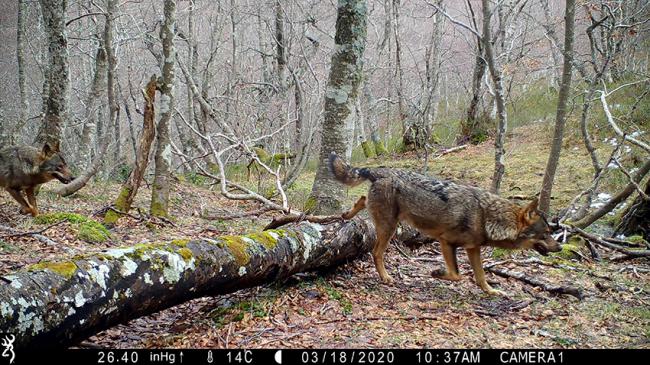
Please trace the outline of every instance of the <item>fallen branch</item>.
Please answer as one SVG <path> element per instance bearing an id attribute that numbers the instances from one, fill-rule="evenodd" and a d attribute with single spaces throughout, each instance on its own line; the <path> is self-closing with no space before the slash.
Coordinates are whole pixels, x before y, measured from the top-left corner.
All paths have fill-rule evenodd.
<path id="1" fill-rule="evenodd" d="M 650 250 L 630 250 L 626 248 L 610 242 L 601 237 L 588 233 L 581 229 L 577 227 L 573 227 L 573 231 L 577 234 L 592 242 L 597 244 L 617 251 L 629 256 L 634 257 L 650 257 Z"/>
<path id="2" fill-rule="evenodd" d="M 58 245 L 58 243 L 54 241 L 47 237 L 35 232 L 30 232 L 24 233 L 7 226 L 0 225 L 0 229 L 5 231 L 10 232 L 10 235 L 4 236 L 2 237 L 19 236 L 29 235 L 44 243 L 48 245 Z M 52 227 L 46 227 L 48 229 Z M 60 223 L 65 221 L 61 221 Z M 51 225 L 53 226 L 57 224 Z"/>
<path id="3" fill-rule="evenodd" d="M 581 289 L 575 287 L 558 285 L 547 283 L 540 280 L 534 277 L 531 277 L 526 274 L 521 272 L 505 270 L 491 266 L 484 268 L 488 271 L 500 276 L 507 278 L 513 278 L 521 281 L 527 284 L 539 287 L 548 292 L 558 294 L 564 294 L 571 295 L 581 300 L 583 296 Z"/>
<path id="4" fill-rule="evenodd" d="M 209 220 L 228 220 L 248 217 L 253 216 L 258 216 L 267 212 L 274 210 L 273 208 L 265 206 L 259 209 L 251 211 L 243 212 L 239 212 L 221 215 L 211 215 L 203 213 L 201 214 L 201 218 Z"/>
<path id="5" fill-rule="evenodd" d="M 270 223 L 263 229 L 265 230 L 274 229 L 290 223 L 306 221 L 314 223 L 325 224 L 343 220 L 340 215 L 319 216 L 304 214 L 289 214 L 278 217 L 274 217 Z"/>
<path id="6" fill-rule="evenodd" d="M 466 149 L 468 145 L 466 144 L 464 145 L 462 145 L 450 148 L 440 151 L 438 151 L 436 156 L 434 157 L 437 158 L 456 152 Z"/>

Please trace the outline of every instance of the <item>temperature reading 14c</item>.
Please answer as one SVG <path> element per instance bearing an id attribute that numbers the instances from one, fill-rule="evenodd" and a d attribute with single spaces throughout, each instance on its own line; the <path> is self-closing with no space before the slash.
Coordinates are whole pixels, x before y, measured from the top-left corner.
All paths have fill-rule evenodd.
<path id="1" fill-rule="evenodd" d="M 229 351 L 226 355 L 229 364 L 234 364 L 232 363 L 241 364 L 248 364 L 252 363 L 253 359 L 252 352 L 249 350 L 244 350 L 240 351 Z"/>

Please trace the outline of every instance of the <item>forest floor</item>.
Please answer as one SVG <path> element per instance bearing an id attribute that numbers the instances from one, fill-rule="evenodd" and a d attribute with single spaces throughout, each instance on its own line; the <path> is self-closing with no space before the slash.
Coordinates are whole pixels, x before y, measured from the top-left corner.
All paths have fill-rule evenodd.
<path id="1" fill-rule="evenodd" d="M 498 263 L 498 267 L 521 272 L 545 282 L 579 287 L 585 295 L 582 299 L 566 295 L 555 295 L 513 279 L 507 279 L 488 273 L 488 280 L 496 287 L 509 293 L 508 297 L 486 296 L 473 281 L 471 269 L 465 254 L 459 251 L 459 265 L 464 280 L 453 283 L 431 278 L 430 271 L 444 265 L 437 244 L 425 246 L 414 252 L 399 253 L 393 242 L 387 253 L 387 268 L 397 281 L 394 286 L 381 285 L 369 254 L 328 272 L 295 275 L 284 282 L 240 291 L 229 295 L 197 299 L 101 332 L 85 341 L 99 346 L 129 348 L 174 347 L 264 348 L 421 347 L 523 348 L 534 347 L 635 347 L 650 348 L 650 261 L 646 259 L 625 260 L 615 253 L 599 249 L 604 260 L 592 261 L 587 253 L 555 255 L 545 259 L 531 251 L 506 253 L 488 248 L 483 252 L 484 264 Z M 273 216 L 222 221 L 201 219 L 204 210 L 229 212 L 254 210 L 255 204 L 229 201 L 207 186 L 179 181 L 171 195 L 173 223 L 149 219 L 134 210 L 132 216 L 121 219 L 106 241 L 88 239 L 80 234 L 81 223 L 58 223 L 19 215 L 17 205 L 7 194 L 0 194 L 0 225 L 22 232 L 38 231 L 58 244 L 48 245 L 29 235 L 16 236 L 0 230 L 0 275 L 43 260 L 59 259 L 112 247 L 180 238 L 206 237 L 260 230 Z M 548 154 L 550 127 L 538 123 L 515 129 L 508 137 L 507 170 L 502 196 L 533 196 L 540 185 Z M 487 187 L 492 173 L 493 147 L 489 141 L 430 161 L 426 173 Z M 118 183 L 93 183 L 71 198 L 58 198 L 45 186 L 38 198 L 42 213 L 73 212 L 97 221 L 120 187 Z M 569 135 L 565 144 L 553 194 L 552 206 L 563 207 L 589 183 L 592 170 L 589 157 L 577 138 Z M 370 162 L 365 165 L 384 165 L 421 170 L 423 160 L 413 153 Z M 287 194 L 294 206 L 300 206 L 308 194 L 314 174 L 307 172 Z M 134 205 L 146 212 L 150 191 L 144 185 Z M 617 181 L 626 181 L 613 170 L 610 184 L 603 184 L 602 189 L 613 194 Z M 347 192 L 351 203 L 368 188 L 363 185 Z M 598 151 L 605 157 L 613 147 L 601 140 Z"/>

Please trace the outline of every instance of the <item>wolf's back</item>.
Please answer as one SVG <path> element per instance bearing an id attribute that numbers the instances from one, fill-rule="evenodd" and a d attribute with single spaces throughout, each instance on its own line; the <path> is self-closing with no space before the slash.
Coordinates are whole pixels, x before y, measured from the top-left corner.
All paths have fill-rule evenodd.
<path id="1" fill-rule="evenodd" d="M 358 168 L 352 167 L 343 161 L 335 152 L 331 152 L 329 159 L 329 168 L 336 180 L 346 185 L 353 187 L 360 184 L 366 180 L 375 181 L 369 169 L 365 168 Z"/>

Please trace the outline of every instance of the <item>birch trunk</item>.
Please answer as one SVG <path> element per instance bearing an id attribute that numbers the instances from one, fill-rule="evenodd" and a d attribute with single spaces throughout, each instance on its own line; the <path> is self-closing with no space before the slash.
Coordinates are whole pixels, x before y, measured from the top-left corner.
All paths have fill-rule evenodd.
<path id="1" fill-rule="evenodd" d="M 495 167 L 491 185 L 491 192 L 498 194 L 499 192 L 503 177 L 505 173 L 505 139 L 507 127 L 507 114 L 505 106 L 505 99 L 502 78 L 501 68 L 497 65 L 493 49 L 490 25 L 492 14 L 488 0 L 482 0 L 483 14 L 483 28 L 482 41 L 485 52 L 486 59 L 494 85 L 495 100 L 497 111 L 497 123 L 495 139 Z"/>

